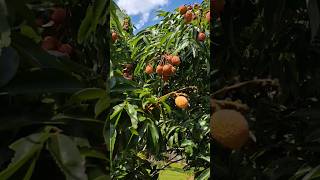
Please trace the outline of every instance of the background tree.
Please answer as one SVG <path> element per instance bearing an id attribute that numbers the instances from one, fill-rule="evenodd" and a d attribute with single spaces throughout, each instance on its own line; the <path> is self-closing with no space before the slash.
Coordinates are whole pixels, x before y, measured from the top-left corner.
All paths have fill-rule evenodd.
<path id="1" fill-rule="evenodd" d="M 109 179 L 109 160 L 106 151 L 106 141 L 103 137 L 105 120 L 107 115 L 106 110 L 110 101 L 106 88 L 106 79 L 109 48 L 106 42 L 110 42 L 109 29 L 109 20 L 108 15 L 109 1 L 102 0 L 90 1 L 76 1 L 72 0 L 55 2 L 30 0 L 22 1 L 8 1 L 0 0 L 0 31 L 1 35 L 0 42 L 1 49 L 0 64 L 0 99 L 1 103 L 0 132 L 1 140 L 0 179 Z"/>
<path id="2" fill-rule="evenodd" d="M 320 57 L 319 50 L 319 21 L 319 4 L 315 1 L 300 1 L 239 1 L 227 0 L 222 13 L 215 9 L 214 20 L 220 23 L 213 28 L 214 34 L 213 48 L 214 56 L 211 88 L 213 101 L 227 101 L 240 102 L 247 105 L 250 109 L 243 113 L 248 121 L 251 132 L 251 137 L 248 143 L 240 150 L 232 151 L 223 147 L 218 143 L 214 141 L 212 145 L 212 156 L 214 176 L 217 179 L 319 179 L 319 173 L 319 87 L 319 62 Z M 219 15 L 221 21 L 217 20 Z"/>

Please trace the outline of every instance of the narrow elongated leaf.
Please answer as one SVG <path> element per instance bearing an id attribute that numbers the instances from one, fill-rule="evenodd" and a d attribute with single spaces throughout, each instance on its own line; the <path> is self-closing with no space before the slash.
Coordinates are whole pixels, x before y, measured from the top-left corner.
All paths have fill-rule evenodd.
<path id="1" fill-rule="evenodd" d="M 77 92 L 71 97 L 71 101 L 84 101 L 88 100 L 97 99 L 101 98 L 106 97 L 106 90 L 97 88 L 85 88 L 87 89 L 83 89 Z"/>
<path id="2" fill-rule="evenodd" d="M 88 7 L 87 10 L 86 15 L 81 24 L 78 33 L 78 41 L 79 43 L 83 43 L 94 31 L 95 33 L 96 28 L 99 23 L 100 18 L 102 18 L 102 16 L 104 13 L 104 11 L 107 7 L 107 1 L 105 0 L 96 0 L 93 5 Z"/>
<path id="3" fill-rule="evenodd" d="M 130 117 L 132 126 L 135 129 L 137 129 L 138 125 L 137 108 L 137 107 L 138 106 L 134 105 L 127 103 L 127 104 L 126 108 L 125 108 L 127 112 Z"/>
<path id="4" fill-rule="evenodd" d="M 17 53 L 12 47 L 7 47 L 9 48 L 4 48 L 3 47 L 2 52 L 0 55 L 0 87 L 1 87 L 8 83 L 15 75 L 18 69 L 19 65 L 19 57 Z"/>
<path id="5" fill-rule="evenodd" d="M 42 148 L 44 143 L 48 138 L 49 136 L 48 131 L 46 131 L 42 133 L 33 134 L 29 136 L 20 139 L 13 143 L 13 144 L 9 147 L 15 151 L 15 154 L 11 162 L 7 168 L 0 173 L 0 179 L 8 179 L 26 163 L 30 160 L 30 159 L 35 158 L 36 154 L 41 151 Z M 29 176 L 28 174 L 32 173 L 33 169 L 33 167 L 31 167 L 27 172 L 25 178 L 28 178 Z M 32 162 L 32 164 L 34 163 L 36 162 Z"/>
<path id="6" fill-rule="evenodd" d="M 208 180 L 210 177 L 210 168 L 208 168 L 202 172 L 196 179 L 197 180 Z"/>
<path id="7" fill-rule="evenodd" d="M 318 165 L 318 166 L 314 168 L 307 174 L 303 177 L 303 180 L 315 180 L 320 178 L 320 165 Z"/>
<path id="8" fill-rule="evenodd" d="M 48 149 L 55 160 L 57 164 L 65 175 L 67 180 L 87 180 L 88 178 L 85 172 L 85 161 L 76 145 L 68 136 L 62 134 L 52 135 L 51 137 L 48 144 Z"/>
<path id="9" fill-rule="evenodd" d="M 3 89 L 0 89 L 0 92 L 3 92 L 13 94 L 42 93 L 55 92 L 72 93 L 78 91 L 84 87 L 84 84 L 76 78 L 69 74 L 59 70 L 53 69 L 39 69 L 17 74 Z"/>
<path id="10" fill-rule="evenodd" d="M 108 108 L 109 108 L 110 104 L 110 99 L 108 96 L 100 99 L 99 100 L 96 104 L 95 107 L 95 116 L 97 117 L 99 115 Z"/>

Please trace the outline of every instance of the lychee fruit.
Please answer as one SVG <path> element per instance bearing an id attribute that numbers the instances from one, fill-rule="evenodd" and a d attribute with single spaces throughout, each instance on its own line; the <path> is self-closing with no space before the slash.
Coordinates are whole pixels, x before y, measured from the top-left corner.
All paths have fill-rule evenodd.
<path id="1" fill-rule="evenodd" d="M 43 40 L 41 46 L 43 49 L 48 50 L 56 50 L 58 47 L 59 41 L 54 37 L 50 36 L 46 36 Z"/>
<path id="2" fill-rule="evenodd" d="M 54 21 L 55 24 L 60 24 L 64 22 L 67 14 L 65 9 L 63 8 L 54 8 L 53 13 L 51 15 L 51 20 Z"/>
<path id="3" fill-rule="evenodd" d="M 184 5 L 183 5 L 179 7 L 179 13 L 182 15 L 186 13 L 187 11 L 187 7 Z"/>
<path id="4" fill-rule="evenodd" d="M 187 98 L 183 96 L 179 96 L 175 98 L 175 103 L 178 108 L 185 109 L 188 107 L 189 103 Z"/>
<path id="5" fill-rule="evenodd" d="M 152 65 L 148 64 L 145 69 L 145 72 L 148 74 L 152 74 L 153 73 L 153 69 Z"/>
<path id="6" fill-rule="evenodd" d="M 173 56 L 171 60 L 172 65 L 179 65 L 181 62 L 179 56 Z"/>
<path id="7" fill-rule="evenodd" d="M 206 37 L 205 33 L 201 32 L 202 33 L 199 33 L 197 38 L 199 42 L 200 40 L 201 42 L 205 40 L 206 38 Z"/>

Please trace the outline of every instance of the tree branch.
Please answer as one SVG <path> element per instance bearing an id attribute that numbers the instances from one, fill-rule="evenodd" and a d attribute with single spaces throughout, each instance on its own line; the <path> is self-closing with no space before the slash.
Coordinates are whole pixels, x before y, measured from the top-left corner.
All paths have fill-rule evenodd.
<path id="1" fill-rule="evenodd" d="M 211 96 L 212 97 L 214 97 L 218 95 L 225 94 L 230 91 L 236 89 L 241 88 L 245 86 L 252 85 L 260 85 L 264 86 L 266 85 L 279 86 L 279 84 L 278 80 L 266 79 L 255 79 L 257 80 L 253 80 L 241 82 L 227 87 L 225 87 L 214 92 Z"/>

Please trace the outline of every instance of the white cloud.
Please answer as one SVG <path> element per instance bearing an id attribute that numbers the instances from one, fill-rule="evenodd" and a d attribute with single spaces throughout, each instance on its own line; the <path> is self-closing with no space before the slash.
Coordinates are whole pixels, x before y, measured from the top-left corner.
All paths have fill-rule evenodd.
<path id="1" fill-rule="evenodd" d="M 155 16 L 153 19 L 153 21 L 156 21 L 160 19 L 159 16 Z"/>
<path id="2" fill-rule="evenodd" d="M 131 16 L 136 15 L 140 16 L 140 18 L 139 22 L 135 25 L 137 28 L 138 29 L 142 27 L 149 19 L 151 11 L 160 7 L 168 4 L 168 0 L 118 0 L 117 3 L 120 8 L 125 10 L 127 14 Z"/>
<path id="3" fill-rule="evenodd" d="M 148 12 L 149 13 L 144 13 L 137 24 L 136 23 L 136 28 L 139 29 L 149 20 L 150 13 Z"/>

